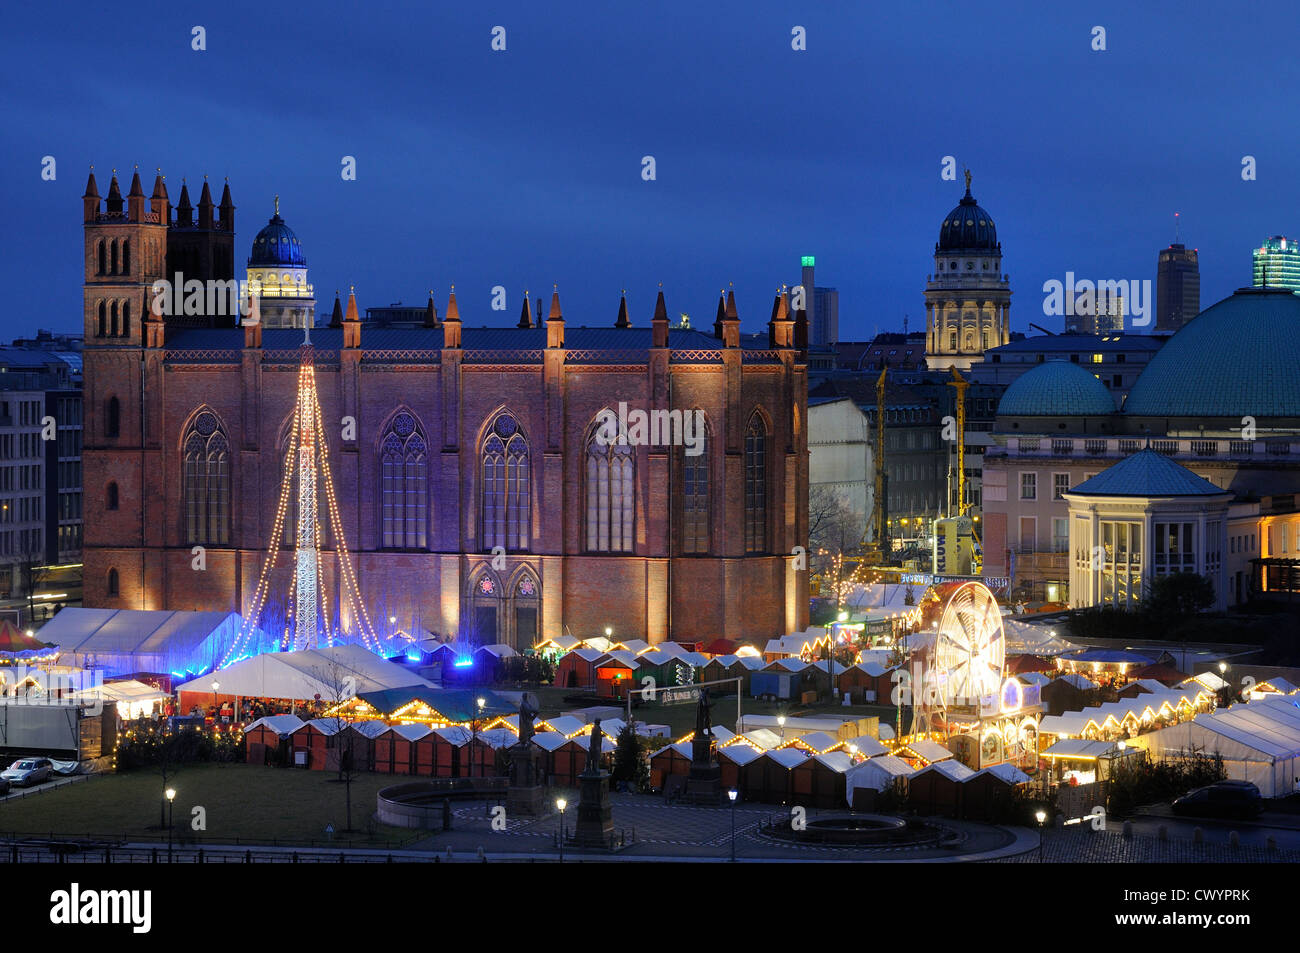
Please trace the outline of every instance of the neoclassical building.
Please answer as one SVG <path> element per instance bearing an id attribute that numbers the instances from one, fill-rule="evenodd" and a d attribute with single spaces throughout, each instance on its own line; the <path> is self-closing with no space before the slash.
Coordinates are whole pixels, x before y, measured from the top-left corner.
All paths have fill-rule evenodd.
<path id="1" fill-rule="evenodd" d="M 662 290 L 647 326 L 633 327 L 626 299 L 605 327 L 568 325 L 556 292 L 545 321 L 534 320 L 527 299 L 517 327 L 464 328 L 453 290 L 442 318 L 430 299 L 423 328 L 374 329 L 359 319 L 355 296 L 336 304 L 330 326 L 310 332 L 321 418 L 330 425 L 330 490 L 321 493 L 335 510 L 367 610 L 378 626 L 529 646 L 540 637 L 613 632 L 628 639 L 771 638 L 807 627 L 809 607 L 803 552 L 807 537 L 806 318 L 778 294 L 764 335 L 743 335 L 733 294 L 720 301 L 713 333 L 669 328 Z M 174 221 L 161 176 L 146 200 L 137 175 L 125 210 L 115 177 L 104 209 L 92 174 L 85 194 L 85 605 L 104 608 L 248 610 L 279 514 L 286 546 L 295 515 L 278 512 L 301 364 L 303 330 L 196 317 L 158 317 L 141 308 L 152 281 L 171 272 Z M 704 452 L 664 443 L 609 444 L 596 438 L 600 422 L 623 404 L 633 410 L 702 414 Z M 328 604 L 339 606 L 340 542 L 322 526 L 322 576 Z M 288 593 L 294 570 L 283 550 L 272 576 L 272 601 Z M 131 318 L 110 324 L 101 317 L 110 308 Z"/>
<path id="2" fill-rule="evenodd" d="M 985 351 L 1010 342 L 1009 306 L 1011 293 L 1008 276 L 1001 272 L 1002 251 L 992 216 L 978 204 L 970 192 L 971 175 L 966 171 L 966 194 L 942 222 L 934 253 L 934 273 L 928 277 L 925 292 L 927 323 L 926 346 L 926 365 L 931 370 L 947 371 L 951 366 L 965 372 L 972 364 L 981 362 Z"/>
<path id="3" fill-rule="evenodd" d="M 1137 376 L 1121 406 L 1099 378 L 1098 362 L 1046 360 L 1016 379 L 1002 396 L 983 470 L 984 572 L 1011 578 L 1014 599 L 1068 603 L 1076 607 L 1107 604 L 1129 607 L 1146 597 L 1153 579 L 1166 572 L 1191 571 L 1211 578 L 1220 609 L 1274 593 L 1286 598 L 1300 590 L 1300 372 L 1300 297 L 1285 289 L 1242 289 L 1210 307 L 1175 333 Z"/>

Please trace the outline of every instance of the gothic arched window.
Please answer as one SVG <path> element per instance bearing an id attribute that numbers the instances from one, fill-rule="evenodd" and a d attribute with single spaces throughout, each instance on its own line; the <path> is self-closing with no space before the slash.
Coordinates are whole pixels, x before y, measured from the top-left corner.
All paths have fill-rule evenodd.
<path id="1" fill-rule="evenodd" d="M 381 440 L 382 547 L 390 549 L 422 549 L 427 547 L 427 442 L 412 413 L 400 412 L 392 420 Z"/>
<path id="2" fill-rule="evenodd" d="M 482 546 L 486 551 L 500 545 L 509 551 L 527 551 L 530 545 L 531 511 L 529 457 L 527 441 L 512 416 L 503 413 L 495 421 L 484 441 L 481 453 L 482 465 L 482 481 L 480 514 Z"/>
<path id="3" fill-rule="evenodd" d="M 107 328 L 107 307 L 105 301 L 100 301 L 98 305 L 98 336 L 102 337 L 106 336 Z"/>
<path id="4" fill-rule="evenodd" d="M 230 537 L 230 456 L 229 441 L 215 414 L 205 411 L 196 416 L 187 430 L 182 443 L 183 457 L 183 497 L 185 510 L 186 538 L 188 544 L 228 545 Z"/>
<path id="5" fill-rule="evenodd" d="M 112 240 L 110 250 L 110 269 L 109 274 L 114 275 L 118 274 L 118 241 Z"/>
<path id="6" fill-rule="evenodd" d="M 115 597 L 119 595 L 119 572 L 114 568 L 109 570 L 107 577 L 106 594 L 111 597 Z"/>
<path id="7" fill-rule="evenodd" d="M 693 448 L 682 447 L 681 454 L 681 550 L 683 554 L 708 554 L 710 541 L 709 522 L 709 444 L 707 428 L 698 436 L 702 442 L 699 448 L 702 452 L 696 455 L 689 455 L 686 451 Z"/>
<path id="8" fill-rule="evenodd" d="M 121 272 L 128 275 L 130 271 L 130 246 L 129 239 L 124 239 L 122 245 L 122 259 Z"/>
<path id="9" fill-rule="evenodd" d="M 114 337 L 118 336 L 119 330 L 118 316 L 119 312 L 119 307 L 118 302 L 114 301 L 111 305 L 110 316 L 110 336 Z"/>
<path id="10" fill-rule="evenodd" d="M 104 241 L 100 240 L 97 244 L 97 275 L 103 275 L 106 273 L 106 250 Z"/>
<path id="11" fill-rule="evenodd" d="M 111 511 L 119 509 L 119 490 L 116 482 L 110 482 L 106 489 L 106 509 Z"/>
<path id="12" fill-rule="evenodd" d="M 130 332 L 130 304 L 129 301 L 122 303 L 122 316 L 120 328 L 120 336 L 129 336 Z"/>
<path id="13" fill-rule="evenodd" d="M 635 504 L 635 448 L 626 443 L 624 433 L 612 442 L 603 438 L 609 428 L 598 425 L 589 437 L 586 452 L 586 490 L 587 550 L 594 552 L 632 552 L 634 548 Z M 602 412 L 601 419 L 613 413 L 607 410 Z"/>
<path id="14" fill-rule="evenodd" d="M 746 432 L 744 460 L 745 464 L 744 487 L 745 511 L 745 553 L 759 553 L 767 551 L 767 483 L 766 428 L 761 418 L 756 414 L 751 420 Z"/>

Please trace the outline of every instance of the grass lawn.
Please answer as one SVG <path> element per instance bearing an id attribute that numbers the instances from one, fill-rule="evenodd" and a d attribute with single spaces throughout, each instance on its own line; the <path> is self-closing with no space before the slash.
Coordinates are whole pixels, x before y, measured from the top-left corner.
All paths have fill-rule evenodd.
<path id="1" fill-rule="evenodd" d="M 345 785 L 337 783 L 335 773 L 236 764 L 202 764 L 185 766 L 170 775 L 166 784 L 175 788 L 174 819 L 176 839 L 189 838 L 193 807 L 202 806 L 206 811 L 206 831 L 192 833 L 197 842 L 270 842 L 323 845 L 327 843 L 323 828 L 331 822 L 338 833 L 346 826 Z M 0 836 L 12 833 L 155 841 L 166 840 L 166 830 L 159 830 L 163 785 L 159 768 L 93 777 L 37 795 L 0 802 Z M 412 832 L 376 825 L 374 836 L 367 832 L 378 790 L 403 780 L 390 775 L 361 773 L 351 784 L 353 835 L 335 834 L 332 842 L 368 846 L 397 846 L 412 839 Z"/>

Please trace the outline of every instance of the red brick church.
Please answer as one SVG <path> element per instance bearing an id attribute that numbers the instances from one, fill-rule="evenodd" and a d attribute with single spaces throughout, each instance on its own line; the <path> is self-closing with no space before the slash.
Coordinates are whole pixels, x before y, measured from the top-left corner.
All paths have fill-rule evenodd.
<path id="1" fill-rule="evenodd" d="M 623 299 L 616 319 L 600 327 L 568 325 L 556 292 L 545 319 L 526 302 L 517 326 L 464 328 L 453 289 L 442 317 L 430 298 L 423 320 L 384 328 L 360 319 L 354 295 L 311 335 L 322 419 L 336 429 L 328 450 L 338 517 L 367 610 L 378 627 L 504 642 L 521 648 L 562 633 L 662 640 L 777 636 L 807 627 L 808 581 L 800 554 L 807 538 L 806 320 L 778 294 L 765 335 L 742 335 L 733 295 L 720 300 L 713 333 L 669 327 L 662 290 L 649 323 L 636 327 Z M 85 194 L 85 604 L 95 608 L 249 610 L 276 522 L 305 331 L 204 313 L 156 315 L 150 307 L 153 282 L 176 277 L 220 282 L 234 278 L 234 207 L 228 185 L 215 205 L 205 182 L 196 215 L 186 188 L 173 209 L 161 175 L 146 199 L 137 171 L 124 201 L 115 174 L 103 204 L 92 171 Z M 621 406 L 644 411 L 702 411 L 705 435 L 702 454 L 680 446 L 599 440 L 600 424 Z M 320 549 L 327 600 L 336 607 L 341 574 L 335 534 L 324 532 Z M 286 530 L 273 575 L 272 603 L 293 581 L 292 540 Z M 302 248 L 276 214 L 275 238 L 299 265 Z"/>

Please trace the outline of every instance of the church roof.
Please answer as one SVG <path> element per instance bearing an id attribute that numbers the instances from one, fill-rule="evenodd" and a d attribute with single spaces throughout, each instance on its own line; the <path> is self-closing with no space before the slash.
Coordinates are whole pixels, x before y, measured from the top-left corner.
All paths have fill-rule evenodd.
<path id="1" fill-rule="evenodd" d="M 653 333 L 651 327 L 587 327 L 568 325 L 565 329 L 565 345 L 570 361 L 601 363 L 639 363 L 647 361 Z M 547 349 L 547 328 L 462 326 L 462 348 L 467 351 L 538 352 Z M 391 328 L 367 327 L 363 321 L 362 351 L 443 349 L 445 328 Z M 188 329 L 177 332 L 167 340 L 168 356 L 184 361 L 184 352 L 241 349 L 245 341 L 242 327 L 215 329 Z M 669 336 L 669 347 L 677 361 L 720 359 L 722 341 L 703 331 L 673 329 Z M 290 328 L 263 328 L 262 348 L 273 350 L 294 350 L 303 343 L 303 330 Z M 320 351 L 339 350 L 343 345 L 343 328 L 313 327 L 310 342 Z M 770 351 L 767 334 L 740 335 L 741 351 Z"/>

